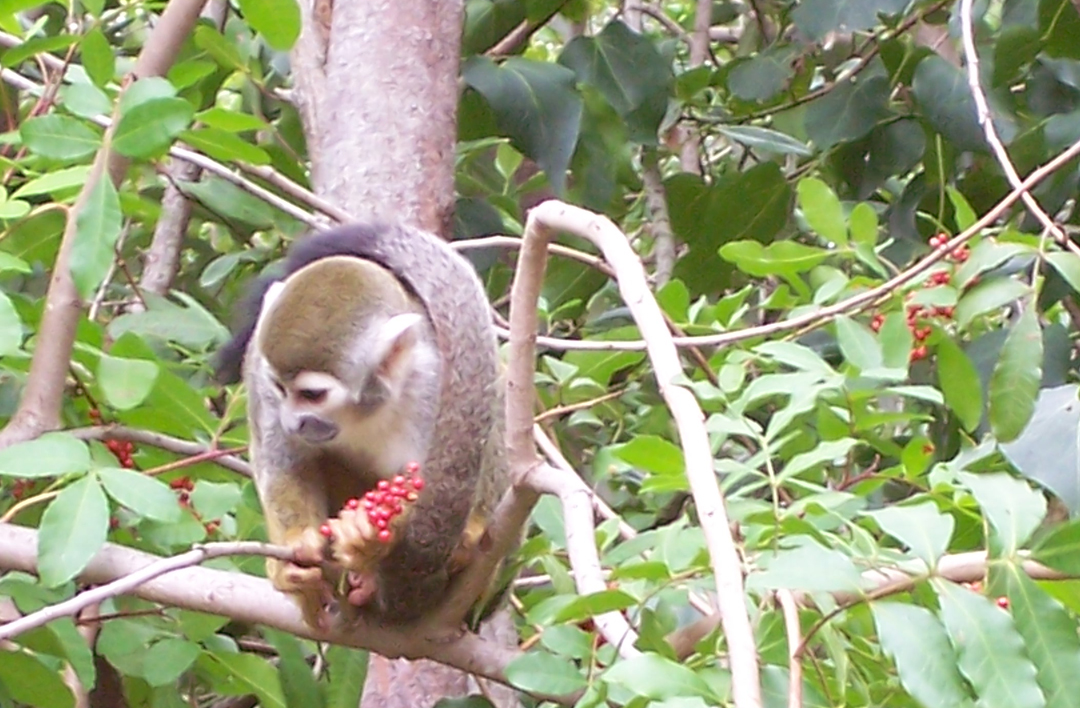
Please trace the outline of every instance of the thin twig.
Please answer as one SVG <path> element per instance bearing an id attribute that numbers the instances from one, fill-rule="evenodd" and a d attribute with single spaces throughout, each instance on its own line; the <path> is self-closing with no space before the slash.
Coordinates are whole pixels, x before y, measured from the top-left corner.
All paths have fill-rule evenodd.
<path id="1" fill-rule="evenodd" d="M 979 69 L 979 60 L 975 44 L 972 14 L 972 0 L 961 0 L 960 15 L 962 34 L 962 42 L 966 64 L 968 85 L 976 106 L 978 121 L 995 158 L 1005 173 L 1011 188 L 1018 189 L 1021 184 L 1021 179 L 1007 152 L 995 128 L 986 96 L 980 84 Z M 1020 197 L 1028 209 L 1061 246 L 1080 256 L 1080 246 L 1074 243 L 1057 223 L 1049 216 L 1030 192 L 1024 191 Z"/>
<path id="2" fill-rule="evenodd" d="M 788 708 L 802 708 L 802 667 L 799 653 L 799 649 L 802 645 L 798 606 L 791 591 L 784 589 L 776 591 L 776 598 L 780 606 L 784 620 L 789 656 L 788 701 Z"/>
<path id="3" fill-rule="evenodd" d="M 251 468 L 248 463 L 236 456 L 238 450 L 222 450 L 160 433 L 117 425 L 69 429 L 69 433 L 82 440 L 108 440 L 113 439 L 147 445 L 192 458 L 197 458 L 201 461 L 211 461 L 220 466 L 248 477 L 252 476 Z"/>
<path id="4" fill-rule="evenodd" d="M 203 544 L 176 556 L 162 559 L 128 575 L 78 594 L 71 598 L 26 615 L 21 618 L 0 626 L 0 641 L 8 639 L 62 617 L 72 616 L 88 606 L 99 603 L 107 599 L 128 593 L 146 582 L 172 571 L 197 565 L 209 559 L 235 555 L 257 555 L 289 561 L 294 559 L 293 551 L 285 547 L 258 542 L 222 542 Z"/>

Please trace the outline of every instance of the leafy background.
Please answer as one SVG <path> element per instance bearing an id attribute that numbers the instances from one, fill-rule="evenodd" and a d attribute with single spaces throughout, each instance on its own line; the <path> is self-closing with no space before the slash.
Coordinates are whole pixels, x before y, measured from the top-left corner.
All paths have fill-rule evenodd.
<path id="1" fill-rule="evenodd" d="M 1054 240 L 1031 214 L 1014 207 L 953 250 L 934 238 L 962 233 L 1009 192 L 1008 179 L 986 143 L 962 63 L 960 3 L 875 0 L 614 3 L 597 0 L 469 0 L 466 5 L 457 155 L 455 239 L 521 231 L 527 207 L 550 195 L 604 213 L 620 225 L 652 271 L 659 301 L 675 329 L 689 335 L 735 333 L 726 344 L 684 347 L 686 380 L 705 410 L 718 475 L 739 538 L 767 705 L 785 704 L 789 643 L 775 591 L 800 593 L 804 705 L 1067 706 L 1080 701 L 1079 555 L 1080 449 L 1076 362 L 1080 257 Z M 250 176 L 263 167 L 304 186 L 306 150 L 297 112 L 283 97 L 300 14 L 292 0 L 242 0 L 221 25 L 201 21 L 168 75 L 120 88 L 159 6 L 89 0 L 69 5 L 16 0 L 0 6 L 4 77 L 0 147 L 0 415 L 13 416 L 35 347 L 46 287 L 69 209 L 113 120 L 112 149 L 134 160 L 118 190 L 102 179 L 79 214 L 71 270 L 80 295 L 92 304 L 77 331 L 60 431 L 0 451 L 0 515 L 40 531 L 40 576 L 12 572 L 0 577 L 0 592 L 26 613 L 73 594 L 76 577 L 105 541 L 173 555 L 203 540 L 263 538 L 261 514 L 249 480 L 213 459 L 245 445 L 242 392 L 213 385 L 208 355 L 227 338 L 227 312 L 247 282 L 307 228 L 297 214 L 233 183 L 229 170 L 169 171 L 185 148 Z M 582 693 L 578 705 L 697 707 L 730 701 L 725 639 L 716 629 L 701 636 L 687 657 L 675 652 L 669 633 L 697 619 L 689 595 L 706 596 L 714 583 L 672 424 L 642 352 L 550 346 L 537 362 L 542 428 L 616 514 L 597 529 L 609 591 L 580 598 L 570 577 L 559 505 L 543 499 L 520 557 L 528 576 L 512 593 L 525 656 L 511 665 L 507 678 L 523 690 Z M 308 670 L 314 646 L 286 634 L 126 598 L 105 603 L 97 643 L 90 648 L 71 619 L 57 620 L 0 648 L 0 705 L 72 706 L 65 666 L 87 687 L 117 674 L 130 705 L 225 705 L 228 697 L 253 695 L 259 705 L 356 705 L 365 655 L 332 647 Z M 981 83 L 1012 162 L 1025 175 L 1080 139 L 1080 14 L 1069 0 L 996 0 L 973 4 Z M 611 282 L 588 264 L 554 257 L 542 293 L 543 335 L 596 342 L 636 338 L 636 331 Z M 140 283 L 170 187 L 191 205 L 177 273 L 164 291 Z M 1068 236 L 1077 230 L 1078 162 L 1073 158 L 1032 191 Z M 871 290 L 935 251 L 941 259 L 862 308 L 845 309 L 816 327 L 785 329 L 781 323 Z M 622 660 L 597 634 L 590 618 L 601 611 L 623 611 L 639 631 L 641 656 Z M 470 251 L 496 303 L 503 303 L 514 259 L 503 251 Z M 944 569 L 974 550 L 990 553 L 989 575 L 957 583 Z M 877 592 L 873 568 L 902 567 L 915 579 L 894 592 Z M 261 559 L 235 559 L 217 565 L 261 574 Z M 1026 573 L 1026 559 L 1037 559 L 1062 577 Z M 524 26 L 528 39 L 505 49 L 507 37 Z M 487 705 L 476 697 L 446 705 Z"/>

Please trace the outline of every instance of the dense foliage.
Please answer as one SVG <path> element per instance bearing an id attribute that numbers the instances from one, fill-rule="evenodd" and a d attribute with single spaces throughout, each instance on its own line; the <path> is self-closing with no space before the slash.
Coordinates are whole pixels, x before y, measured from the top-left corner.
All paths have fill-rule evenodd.
<path id="1" fill-rule="evenodd" d="M 685 380 L 705 410 L 718 476 L 740 541 L 767 705 L 786 704 L 790 640 L 774 591 L 797 592 L 805 705 L 1064 706 L 1080 702 L 1080 583 L 1024 570 L 1032 557 L 1063 576 L 1079 575 L 1080 435 L 1075 345 L 1080 319 L 1080 259 L 1018 203 L 959 243 L 950 243 L 1011 191 L 1006 171 L 988 145 L 965 69 L 959 1 L 759 0 L 713 2 L 708 52 L 694 51 L 695 3 L 667 0 L 642 6 L 589 0 L 469 0 L 463 38 L 456 238 L 521 232 L 527 206 L 552 195 L 606 214 L 622 227 L 656 275 L 657 298 L 675 329 L 687 335 L 750 332 L 685 348 Z M 117 96 L 159 6 L 96 0 L 64 5 L 27 0 L 0 7 L 0 25 L 14 35 L 4 51 L 0 272 L 0 416 L 13 414 L 34 349 L 46 286 L 69 208 L 102 141 L 102 115 L 117 121 L 111 147 L 134 161 L 119 189 L 102 179 L 79 216 L 72 269 L 80 294 L 92 304 L 78 329 L 63 416 L 67 429 L 118 423 L 126 435 L 56 432 L 0 451 L 0 515 L 40 531 L 40 574 L 0 576 L 0 591 L 26 613 L 74 593 L 74 579 L 106 540 L 168 556 L 205 540 L 263 538 L 260 510 L 249 479 L 213 463 L 214 455 L 245 445 L 242 391 L 212 384 L 208 356 L 227 336 L 228 313 L 244 282 L 274 260 L 305 224 L 218 172 L 168 172 L 166 153 L 181 143 L 225 165 L 260 165 L 305 185 L 305 148 L 297 111 L 282 97 L 299 20 L 292 0 L 241 0 L 220 30 L 203 20 L 166 79 L 142 79 Z M 570 577 L 559 505 L 542 499 L 519 559 L 532 577 L 512 593 L 526 655 L 509 666 L 509 680 L 525 690 L 584 694 L 579 703 L 696 708 L 730 700 L 724 636 L 714 629 L 679 657 L 666 637 L 699 616 L 688 600 L 715 587 L 674 429 L 641 350 L 608 349 L 547 348 L 537 364 L 543 429 L 617 515 L 597 528 L 609 591 L 580 598 Z M 234 626 L 226 619 L 124 598 L 106 601 L 96 651 L 122 678 L 131 705 L 176 706 L 254 692 L 262 706 L 355 705 L 364 655 L 331 648 L 314 679 L 304 660 L 314 647 L 285 634 Z M 995 0 L 973 3 L 980 83 L 1011 161 L 1024 176 L 1080 139 L 1080 14 L 1070 0 Z M 0 705 L 71 706 L 60 670 L 69 664 L 84 686 L 95 685 L 95 662 L 74 621 L 62 618 L 0 647 Z M 589 264 L 554 256 L 543 292 L 544 335 L 603 342 L 638 336 L 611 280 Z M 193 205 L 168 297 L 137 287 L 169 185 Z M 1075 232 L 1080 164 L 1073 158 L 1032 190 L 1067 235 Z M 589 621 L 595 613 L 623 610 L 639 633 L 640 656 L 621 660 Z M 493 250 L 470 251 L 496 303 L 504 304 L 513 256 Z M 949 574 L 969 550 L 989 553 L 986 580 Z M 871 571 L 885 566 L 911 573 L 912 583 L 889 589 Z M 809 327 L 785 327 L 784 321 L 830 307 L 831 316 Z M 201 444 L 203 453 L 185 452 L 134 430 Z M 259 575 L 261 558 L 215 562 Z M 841 304 L 889 281 L 868 305 Z M 524 26 L 528 41 L 503 44 Z M 905 270 L 934 252 L 937 262 Z M 675 244 L 673 270 L 663 252 Z"/>

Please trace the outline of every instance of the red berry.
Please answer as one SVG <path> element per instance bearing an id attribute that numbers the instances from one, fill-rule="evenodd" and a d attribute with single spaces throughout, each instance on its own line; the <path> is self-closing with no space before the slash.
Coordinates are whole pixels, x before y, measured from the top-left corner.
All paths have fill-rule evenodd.
<path id="1" fill-rule="evenodd" d="M 998 596 L 995 601 L 998 607 L 1004 609 L 1008 609 L 1010 605 L 1009 598 L 1006 596 Z"/>
<path id="2" fill-rule="evenodd" d="M 384 518 L 380 518 L 375 520 L 374 525 L 379 529 L 383 530 L 387 529 L 388 525 L 388 520 Z"/>
<path id="3" fill-rule="evenodd" d="M 409 462 L 406 466 L 406 470 L 409 474 L 414 476 L 418 474 L 420 470 L 420 466 L 419 463 L 414 461 L 415 462 Z"/>
<path id="4" fill-rule="evenodd" d="M 412 481 L 412 485 L 415 490 L 419 491 L 423 489 L 425 484 L 424 480 L 419 477 L 415 477 Z"/>
<path id="5" fill-rule="evenodd" d="M 394 486 L 399 487 L 403 486 L 406 482 L 406 478 L 402 475 L 399 474 L 394 477 L 392 481 Z"/>
<path id="6" fill-rule="evenodd" d="M 928 352 L 927 347 L 924 345 L 920 345 L 912 350 L 908 359 L 912 362 L 927 358 Z"/>
<path id="7" fill-rule="evenodd" d="M 377 484 L 377 489 L 381 491 L 385 491 L 389 489 L 390 485 L 389 480 L 379 480 Z"/>
<path id="8" fill-rule="evenodd" d="M 99 408 L 93 407 L 88 410 L 88 415 L 91 421 L 98 422 L 101 420 L 101 414 Z"/>
<path id="9" fill-rule="evenodd" d="M 360 503 L 358 499 L 354 498 L 351 498 L 346 501 L 345 508 L 349 510 L 356 510 L 359 506 Z"/>
<path id="10" fill-rule="evenodd" d="M 379 531 L 378 536 L 378 540 L 381 542 L 386 543 L 390 541 L 392 536 L 390 531 L 388 529 L 384 529 Z"/>
<path id="11" fill-rule="evenodd" d="M 332 530 L 328 523 L 325 523 L 320 526 L 319 531 L 320 534 L 327 538 L 333 537 Z"/>
<path id="12" fill-rule="evenodd" d="M 109 517 L 109 529 L 113 530 L 117 529 L 120 525 L 119 519 L 115 516 Z"/>

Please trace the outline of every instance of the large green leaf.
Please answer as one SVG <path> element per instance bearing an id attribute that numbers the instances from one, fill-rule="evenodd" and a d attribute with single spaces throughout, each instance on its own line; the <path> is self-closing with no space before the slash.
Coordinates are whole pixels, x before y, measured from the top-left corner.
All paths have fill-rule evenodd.
<path id="1" fill-rule="evenodd" d="M 369 652 L 352 648 L 334 645 L 327 650 L 327 671 L 329 675 L 329 683 L 326 693 L 326 708 L 354 708 L 359 704 L 368 671 L 369 661 Z"/>
<path id="2" fill-rule="evenodd" d="M 27 652 L 0 649 L 0 685 L 1 693 L 5 693 L 19 703 L 36 708 L 73 708 L 76 699 L 55 668 L 50 668 Z"/>
<path id="3" fill-rule="evenodd" d="M 0 475 L 27 478 L 50 476 L 60 476 L 85 472 L 90 469 L 91 459 L 86 443 L 67 433 L 53 432 L 42 435 L 37 439 L 13 445 L 0 450 Z"/>
<path id="4" fill-rule="evenodd" d="M 802 0 L 792 13 L 792 19 L 800 30 L 814 40 L 820 40 L 832 32 L 852 32 L 870 29 L 879 24 L 878 14 L 892 15 L 902 12 L 909 4 L 908 0 Z"/>
<path id="5" fill-rule="evenodd" d="M 1009 333 L 991 377 L 989 387 L 989 419 L 993 433 L 999 442 L 1009 442 L 1021 434 L 1034 413 L 1042 373 L 1043 341 L 1038 319 L 1033 307 L 1028 305 Z"/>
<path id="6" fill-rule="evenodd" d="M 935 579 L 933 583 L 941 609 L 941 615 L 951 640 L 959 654 L 959 667 L 979 696 L 979 705 L 988 708 L 1039 708 L 1044 705 L 1043 695 L 1035 679 L 1037 670 L 1026 654 L 1022 640 L 1010 616 L 986 598 L 945 580 Z"/>
<path id="7" fill-rule="evenodd" d="M 299 6 L 296 0 L 239 0 L 240 10 L 253 29 L 259 32 L 271 47 L 279 51 L 286 51 L 292 48 L 300 33 L 301 27 L 301 15 Z"/>
<path id="8" fill-rule="evenodd" d="M 77 119 L 62 115 L 53 114 L 28 119 L 20 126 L 19 131 L 23 142 L 30 151 L 48 158 L 66 161 L 74 161 L 94 153 L 101 146 L 101 137 L 98 132 Z"/>
<path id="9" fill-rule="evenodd" d="M 1080 519 L 1074 519 L 1058 525 L 1047 535 L 1040 538 L 1032 553 L 1034 559 L 1050 567 L 1075 576 L 1080 574 Z"/>
<path id="10" fill-rule="evenodd" d="M 766 247 L 755 241 L 737 241 L 724 245 L 720 250 L 721 257 L 736 264 L 740 270 L 750 275 L 759 276 L 781 275 L 789 276 L 808 271 L 818 265 L 832 254 L 829 251 L 792 241 L 778 241 Z"/>
<path id="11" fill-rule="evenodd" d="M 845 359 L 852 365 L 863 372 L 879 368 L 883 363 L 883 356 L 882 347 L 870 329 L 846 316 L 836 317 L 835 324 L 838 343 Z"/>
<path id="12" fill-rule="evenodd" d="M 715 697 L 709 685 L 689 667 L 656 654 L 647 653 L 618 662 L 602 675 L 606 682 L 624 686 L 636 695 L 659 700 L 684 696 Z"/>
<path id="13" fill-rule="evenodd" d="M 83 36 L 81 42 L 81 49 L 83 68 L 96 86 L 105 87 L 113 78 L 115 74 L 115 58 L 113 48 L 100 28 L 94 28 Z"/>
<path id="14" fill-rule="evenodd" d="M 540 691 L 552 694 L 566 694 L 585 688 L 586 680 L 574 663 L 562 658 L 540 651 L 533 651 L 516 658 L 506 666 L 506 677 L 515 686 L 526 691 Z"/>
<path id="15" fill-rule="evenodd" d="M 825 240 L 841 247 L 848 245 L 848 230 L 841 203 L 830 187 L 820 179 L 808 177 L 800 180 L 797 187 L 798 203 L 804 217 L 811 228 Z"/>
<path id="16" fill-rule="evenodd" d="M 885 532 L 904 543 L 914 555 L 924 561 L 928 567 L 934 567 L 937 561 L 945 552 L 952 537 L 955 521 L 952 516 L 942 513 L 932 501 L 924 500 L 918 503 L 891 506 L 866 513 L 873 518 Z"/>
<path id="17" fill-rule="evenodd" d="M 975 105 L 962 70 L 936 54 L 922 60 L 916 69 L 912 85 L 915 97 L 929 123 L 959 150 L 983 150 L 986 145 L 982 130 L 977 121 Z"/>
<path id="18" fill-rule="evenodd" d="M 974 474 L 963 472 L 959 474 L 960 481 L 971 490 L 987 519 L 995 529 L 1004 547 L 1004 554 L 1015 553 L 1042 521 L 1046 513 L 1046 499 L 1041 491 L 1033 489 L 1028 483 L 1004 473 L 984 474 Z"/>
<path id="19" fill-rule="evenodd" d="M 925 608 L 896 602 L 874 602 L 871 606 L 882 647 L 895 661 L 900 681 L 906 690 L 924 706 L 953 706 L 960 708 L 973 704 L 956 665 L 956 658 L 943 626 L 936 616 Z"/>
<path id="20" fill-rule="evenodd" d="M 596 87 L 626 123 L 632 140 L 646 144 L 656 144 L 657 131 L 666 113 L 668 98 L 672 90 L 673 76 L 669 65 L 660 54 L 654 42 L 642 35 L 631 31 L 621 21 L 613 20 L 598 34 L 592 37 L 581 35 L 571 40 L 560 55 L 559 62 L 572 69 L 580 82 Z"/>
<path id="21" fill-rule="evenodd" d="M 265 658 L 252 654 L 241 654 L 219 651 L 204 655 L 209 661 L 200 660 L 199 664 L 213 674 L 217 690 L 226 695 L 240 695 L 255 694 L 260 700 L 260 705 L 264 708 L 287 708 L 279 676 L 274 667 Z"/>
<path id="22" fill-rule="evenodd" d="M 838 85 L 826 94 L 810 103 L 805 114 L 805 130 L 818 149 L 827 150 L 838 143 L 855 140 L 866 135 L 881 121 L 890 115 L 888 104 L 890 87 L 888 79 L 883 74 L 863 73 Z"/>
<path id="23" fill-rule="evenodd" d="M 951 337 L 941 337 L 936 348 L 938 382 L 947 405 L 956 415 L 964 429 L 970 432 L 975 430 L 981 420 L 983 412 L 983 393 L 977 369 L 957 343 Z"/>
<path id="24" fill-rule="evenodd" d="M 131 409 L 142 403 L 151 391 L 158 375 L 159 367 L 154 362 L 136 359 L 125 359 L 102 354 L 99 360 L 97 376 L 105 398 L 111 406 L 119 410 Z"/>
<path id="25" fill-rule="evenodd" d="M 543 169 L 556 193 L 561 194 L 565 188 L 566 174 L 580 132 L 583 103 L 574 86 L 575 76 L 570 70 L 557 65 L 514 57 L 499 65 L 484 57 L 472 57 L 464 64 L 462 72 L 465 83 L 482 95 L 494 112 L 500 131 L 509 138 L 515 147 L 532 159 Z"/>
<path id="26" fill-rule="evenodd" d="M 282 631 L 263 627 L 262 632 L 274 647 L 278 655 L 278 670 L 284 694 L 289 708 L 325 708 L 326 702 L 323 692 L 307 661 L 307 656 L 303 646 L 298 638 Z M 358 695 L 353 705 L 357 705 L 359 701 Z"/>
<path id="27" fill-rule="evenodd" d="M 857 591 L 864 585 L 861 575 L 850 558 L 837 550 L 826 548 L 804 536 L 794 537 L 798 542 L 797 546 L 762 555 L 759 562 L 765 565 L 765 571 L 751 572 L 747 578 L 747 589 L 785 589 L 810 591 L 843 592 Z"/>
<path id="28" fill-rule="evenodd" d="M 1050 56 L 1074 59 L 1080 59 L 1080 15 L 1071 0 L 1039 0 L 1039 29 L 1046 43 L 1045 50 Z"/>
<path id="29" fill-rule="evenodd" d="M 85 299 L 90 298 L 105 278 L 115 257 L 115 245 L 123 228 L 119 197 L 110 179 L 103 175 L 96 180 L 88 197 L 76 217 L 76 232 L 71 254 L 71 274 L 80 295 Z"/>
<path id="30" fill-rule="evenodd" d="M 194 109 L 188 101 L 180 98 L 165 97 L 144 101 L 124 110 L 116 127 L 111 146 L 123 155 L 135 158 L 145 158 L 161 155 L 168 149 L 177 136 L 189 126 L 194 116 Z"/>
<path id="31" fill-rule="evenodd" d="M 180 518 L 180 508 L 176 496 L 167 485 L 156 479 L 140 472 L 122 468 L 103 468 L 96 472 L 110 497 L 142 516 L 164 522 L 173 522 Z"/>
<path id="32" fill-rule="evenodd" d="M 1009 610 L 1023 640 L 1028 655 L 1036 667 L 1038 684 L 1045 695 L 1047 708 L 1073 708 L 1080 697 L 1080 638 L 1077 634 L 1075 618 L 1053 598 L 1029 578 L 1018 563 L 995 565 L 993 578 L 1002 577 L 1009 600 Z"/>
<path id="33" fill-rule="evenodd" d="M 65 487 L 49 505 L 42 516 L 39 532 L 39 575 L 44 585 L 52 587 L 69 581 L 82 571 L 105 542 L 108 529 L 108 507 L 105 495 L 94 476 L 88 475 Z"/>

